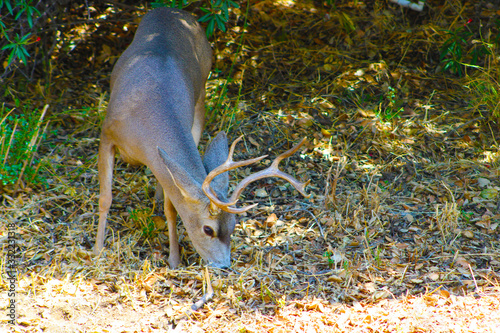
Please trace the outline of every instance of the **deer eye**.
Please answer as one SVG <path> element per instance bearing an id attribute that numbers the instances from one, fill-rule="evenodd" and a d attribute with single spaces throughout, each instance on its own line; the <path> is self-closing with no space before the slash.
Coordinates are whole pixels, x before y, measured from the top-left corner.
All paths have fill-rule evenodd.
<path id="1" fill-rule="evenodd" d="M 209 236 L 212 237 L 214 237 L 214 231 L 211 227 L 207 226 L 204 226 L 203 229 L 204 233 Z"/>

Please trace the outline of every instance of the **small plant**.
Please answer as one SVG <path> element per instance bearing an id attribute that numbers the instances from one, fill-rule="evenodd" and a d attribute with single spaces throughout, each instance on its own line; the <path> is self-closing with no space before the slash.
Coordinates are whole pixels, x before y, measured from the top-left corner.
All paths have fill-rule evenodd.
<path id="1" fill-rule="evenodd" d="M 198 20 L 202 22 L 208 23 L 207 28 L 207 36 L 209 37 L 213 34 L 215 30 L 215 25 L 220 30 L 224 32 L 227 30 L 225 25 L 228 21 L 229 17 L 229 7 L 239 8 L 239 6 L 234 2 L 230 0 L 210 0 L 210 4 L 209 8 L 201 8 L 206 14 Z"/>
<path id="2" fill-rule="evenodd" d="M 387 101 L 387 105 L 383 111 L 381 106 L 377 112 L 376 111 L 377 116 L 382 120 L 389 121 L 395 118 L 399 118 L 399 114 L 404 110 L 402 106 L 402 101 L 397 98 L 396 91 L 393 87 L 389 86 L 386 92 L 385 92 L 383 100 Z"/>
<path id="3" fill-rule="evenodd" d="M 377 248 L 372 250 L 372 255 L 376 263 L 376 266 L 379 267 L 381 266 L 381 255 L 382 251 L 380 247 L 378 245 Z"/>
<path id="4" fill-rule="evenodd" d="M 351 18 L 346 12 L 342 12 L 338 11 L 335 16 L 336 16 L 340 24 L 339 25 L 343 31 L 347 34 L 350 34 L 356 31 L 356 26 Z"/>
<path id="5" fill-rule="evenodd" d="M 44 182 L 38 173 L 41 162 L 35 158 L 38 147 L 40 143 L 44 138 L 46 129 L 49 123 L 43 119 L 48 108 L 48 104 L 43 110 L 40 116 L 37 118 L 38 109 L 32 110 L 27 105 L 20 114 L 14 114 L 15 109 L 10 109 L 3 107 L 0 111 L 0 181 L 2 186 L 14 185 L 16 191 L 23 180 L 27 183 L 32 183 L 39 184 Z"/>
<path id="6" fill-rule="evenodd" d="M 447 38 L 440 50 L 440 63 L 442 66 L 442 71 L 449 71 L 452 73 L 461 77 L 464 74 L 463 67 L 477 67 L 478 60 L 485 55 L 491 54 L 489 48 L 492 46 L 482 41 L 476 42 L 472 41 L 472 48 L 470 52 L 470 60 L 467 62 L 466 58 L 467 52 L 466 48 L 473 33 L 467 29 L 468 24 L 472 22 L 470 18 L 464 25 L 454 30 L 446 30 Z"/>
<path id="7" fill-rule="evenodd" d="M 468 212 L 463 209 L 463 207 L 460 207 L 460 214 L 462 217 L 466 222 L 466 223 L 470 223 L 470 220 L 473 215 L 473 212 Z"/>
<path id="8" fill-rule="evenodd" d="M 445 42 L 441 48 L 440 55 L 440 61 L 443 66 L 442 69 L 444 71 L 448 71 L 459 76 L 462 76 L 462 63 L 463 59 L 464 47 L 467 43 L 467 38 L 472 34 L 461 27 L 454 31 L 448 30 L 447 32 L 448 38 Z"/>
<path id="9" fill-rule="evenodd" d="M 329 247 L 329 249 L 323 253 L 323 257 L 327 258 L 329 268 L 331 269 L 335 268 L 336 269 L 338 264 L 343 261 L 344 257 L 342 253 L 338 250 L 337 249 L 333 249 Z"/>
<path id="10" fill-rule="evenodd" d="M 445 202 L 445 205 L 435 205 L 435 219 L 437 223 L 437 226 L 441 234 L 444 244 L 452 245 L 448 242 L 456 233 L 457 227 L 458 229 L 459 219 L 461 212 L 458 208 L 456 202 Z"/>
<path id="11" fill-rule="evenodd" d="M 136 226 L 140 228 L 142 235 L 145 239 L 150 239 L 156 237 L 158 233 L 155 223 L 152 217 L 152 209 L 131 209 L 129 212 L 130 218 Z"/>
<path id="12" fill-rule="evenodd" d="M 2 47 L 2 50 L 10 50 L 10 54 L 7 61 L 7 66 L 11 64 L 14 60 L 19 59 L 25 64 L 28 56 L 29 58 L 29 54 L 26 47 L 30 42 L 30 33 L 21 37 L 17 33 L 12 42 L 6 35 L 4 36 L 10 43 Z"/>
<path id="13" fill-rule="evenodd" d="M 202 6 L 200 9 L 206 14 L 198 20 L 207 24 L 206 32 L 208 38 L 214 33 L 216 28 L 224 32 L 226 31 L 226 24 L 229 19 L 229 9 L 232 7 L 239 8 L 238 4 L 230 0 L 209 0 L 208 5 Z M 157 0 L 151 4 L 153 8 L 162 7 L 168 7 L 181 9 L 187 6 L 194 1 L 182 0 Z"/>
<path id="14" fill-rule="evenodd" d="M 335 262 L 332 257 L 333 255 L 333 253 L 329 251 L 325 251 L 323 255 L 323 257 L 327 258 L 329 268 L 332 269 Z"/>

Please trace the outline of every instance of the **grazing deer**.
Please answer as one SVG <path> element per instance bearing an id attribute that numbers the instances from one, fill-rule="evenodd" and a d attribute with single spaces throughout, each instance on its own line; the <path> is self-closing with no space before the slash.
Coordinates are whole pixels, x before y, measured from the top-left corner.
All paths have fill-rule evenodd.
<path id="1" fill-rule="evenodd" d="M 127 163 L 147 165 L 157 180 L 157 198 L 163 196 L 170 243 L 169 266 L 174 269 L 180 262 L 180 256 L 176 224 L 177 212 L 181 218 L 195 248 L 203 258 L 216 267 L 230 267 L 230 237 L 235 227 L 235 213 L 245 212 L 257 204 L 241 208 L 232 207 L 245 187 L 252 181 L 266 177 L 280 177 L 288 181 L 304 196 L 306 183 L 301 183 L 289 175 L 278 170 L 278 162 L 297 151 L 301 143 L 278 157 L 270 167 L 246 178 L 238 185 L 231 197 L 227 200 L 229 170 L 259 161 L 266 156 L 239 162 L 232 161 L 235 146 L 241 137 L 234 141 L 229 151 L 225 132 L 220 132 L 209 144 L 202 160 L 197 148 L 203 129 L 205 112 L 204 108 L 205 86 L 212 62 L 212 51 L 203 30 L 192 15 L 180 10 L 165 8 L 158 8 L 145 15 L 137 30 L 133 41 L 115 64 L 111 77 L 111 95 L 100 139 L 98 166 L 100 187 L 98 232 L 94 249 L 95 254 L 100 253 L 104 245 L 106 221 L 112 199 L 112 182 L 115 152 L 117 148 Z"/>

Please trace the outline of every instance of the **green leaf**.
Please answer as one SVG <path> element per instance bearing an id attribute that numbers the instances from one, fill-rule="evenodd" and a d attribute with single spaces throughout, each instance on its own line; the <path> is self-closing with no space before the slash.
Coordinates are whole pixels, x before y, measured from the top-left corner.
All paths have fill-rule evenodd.
<path id="1" fill-rule="evenodd" d="M 215 20 L 214 21 L 213 19 L 208 22 L 207 31 L 207 36 L 211 36 L 214 32 Z"/>
<path id="2" fill-rule="evenodd" d="M 10 14 L 13 15 L 13 10 L 12 6 L 10 2 L 10 0 L 5 0 L 7 1 L 3 2 L 6 6 Z M 1 9 L 1 5 L 0 7 Z"/>
<path id="3" fill-rule="evenodd" d="M 228 2 L 232 7 L 239 8 L 239 5 L 236 3 L 230 0 L 227 0 L 227 4 Z"/>
<path id="4" fill-rule="evenodd" d="M 215 18 L 217 25 L 220 30 L 224 32 L 226 31 L 225 24 L 224 20 L 223 19 L 220 15 L 216 15 L 218 16 L 215 16 Z"/>
<path id="5" fill-rule="evenodd" d="M 27 49 L 23 47 L 19 47 L 19 49 L 23 55 L 28 57 L 30 56 L 27 50 L 25 50 Z"/>
<path id="6" fill-rule="evenodd" d="M 208 22 L 211 18 L 212 15 L 213 14 L 209 13 L 203 16 L 198 20 L 201 22 Z"/>
<path id="7" fill-rule="evenodd" d="M 13 43 L 9 43 L 11 44 L 8 44 L 2 47 L 2 50 L 11 49 L 15 47 L 17 45 Z"/>

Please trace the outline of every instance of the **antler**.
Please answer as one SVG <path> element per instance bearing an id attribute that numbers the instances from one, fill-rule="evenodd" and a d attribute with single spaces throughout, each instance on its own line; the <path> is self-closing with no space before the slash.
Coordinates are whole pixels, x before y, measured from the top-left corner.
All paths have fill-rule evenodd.
<path id="1" fill-rule="evenodd" d="M 244 207 L 238 208 L 229 206 L 235 205 L 241 193 L 250 183 L 263 178 L 272 177 L 276 177 L 281 178 L 287 181 L 306 198 L 311 197 L 305 191 L 305 187 L 309 184 L 310 180 L 303 184 L 290 175 L 279 170 L 278 166 L 279 162 L 295 153 L 301 146 L 305 142 L 305 138 L 298 144 L 292 148 L 278 156 L 272 163 L 270 167 L 253 174 L 243 179 L 237 186 L 230 198 L 228 202 L 224 202 L 218 199 L 216 195 L 210 186 L 211 181 L 217 176 L 227 171 L 232 170 L 241 166 L 245 166 L 259 161 L 268 156 L 266 155 L 244 161 L 234 162 L 232 158 L 236 144 L 241 140 L 243 136 L 239 136 L 231 145 L 227 160 L 221 165 L 210 172 L 205 179 L 202 186 L 204 192 L 213 204 L 225 211 L 231 213 L 243 213 L 258 205 L 257 203 Z"/>

